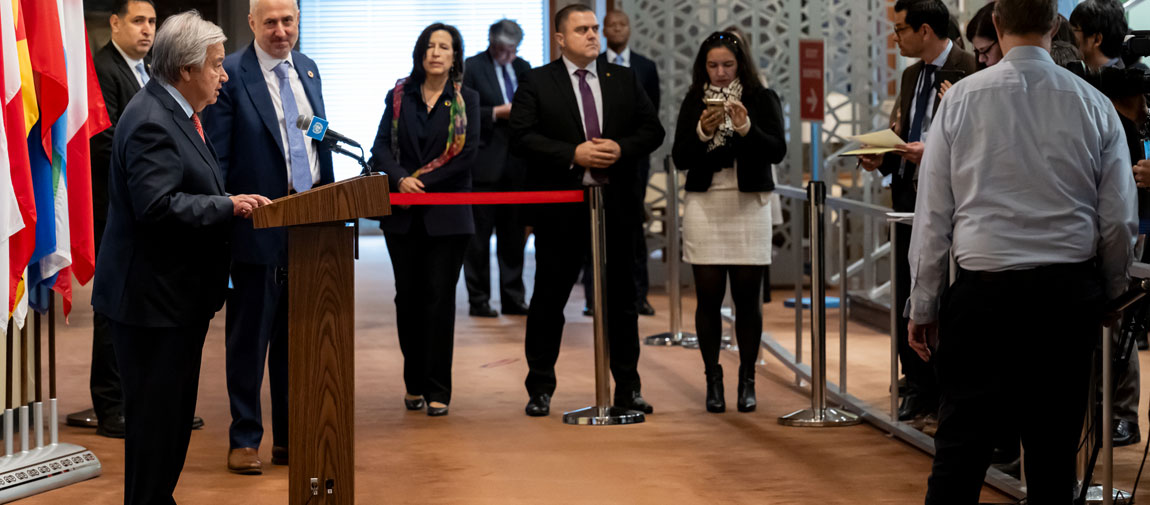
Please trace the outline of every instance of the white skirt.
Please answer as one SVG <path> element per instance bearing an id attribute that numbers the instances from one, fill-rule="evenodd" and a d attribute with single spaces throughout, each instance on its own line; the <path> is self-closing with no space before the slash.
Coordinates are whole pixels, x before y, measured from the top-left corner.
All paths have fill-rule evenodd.
<path id="1" fill-rule="evenodd" d="M 729 168 L 715 173 L 710 189 L 705 192 L 687 192 L 683 221 L 683 241 L 684 261 L 693 264 L 730 265 L 771 265 L 773 228 L 772 203 L 771 192 L 746 193 L 738 191 L 735 169 Z"/>

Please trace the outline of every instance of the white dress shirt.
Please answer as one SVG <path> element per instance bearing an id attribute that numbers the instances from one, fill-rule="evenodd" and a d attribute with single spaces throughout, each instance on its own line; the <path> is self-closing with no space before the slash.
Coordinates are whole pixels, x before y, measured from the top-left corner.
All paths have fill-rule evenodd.
<path id="1" fill-rule="evenodd" d="M 631 65 L 631 51 L 628 45 L 623 51 L 617 53 L 608 47 L 606 53 L 608 63 L 617 64 L 629 68 Z M 619 64 L 616 60 L 616 56 L 622 56 L 622 62 Z"/>
<path id="2" fill-rule="evenodd" d="M 137 66 L 143 63 L 143 59 L 131 59 L 113 40 L 112 42 L 113 46 L 123 58 L 127 64 L 132 74 L 136 79 L 140 87 L 143 88 L 144 84 L 142 77 L 137 70 Z"/>
<path id="3" fill-rule="evenodd" d="M 165 83 L 161 86 L 171 95 L 189 119 L 193 115 L 194 111 L 189 102 L 185 98 L 174 86 Z"/>
<path id="4" fill-rule="evenodd" d="M 287 128 L 296 128 L 296 118 L 285 118 L 279 87 L 279 79 L 273 69 L 284 61 L 288 61 L 292 68 L 288 77 L 296 103 L 299 114 L 313 117 L 314 113 L 294 64 L 291 53 L 284 59 L 275 58 L 261 49 L 258 44 L 253 44 L 257 57 L 275 112 L 280 131 L 280 141 L 285 163 L 288 189 L 293 187 L 290 153 L 287 138 Z M 313 185 L 319 181 L 320 175 L 319 163 L 317 150 L 312 139 L 305 135 L 303 139 L 310 167 Z"/>
<path id="5" fill-rule="evenodd" d="M 1124 131 L 1112 103 L 1088 83 L 1055 64 L 1047 51 L 1034 45 L 1013 48 L 999 64 L 965 78 L 947 92 L 935 116 L 935 132 L 927 142 L 919 171 L 920 175 L 909 257 L 912 284 L 908 316 L 920 324 L 936 321 L 951 248 L 960 268 L 973 271 L 998 271 L 1028 269 L 1051 264 L 1078 263 L 1098 258 L 1107 295 L 1113 299 L 1125 290 L 1137 232 L 1136 193 Z"/>
<path id="6" fill-rule="evenodd" d="M 586 76 L 586 81 L 594 98 L 600 132 L 603 130 L 603 116 L 602 93 L 597 74 L 597 60 L 593 60 L 584 68 L 589 72 Z M 583 105 L 583 100 L 579 85 L 579 78 L 574 72 L 581 69 L 563 55 L 562 59 L 573 87 L 581 122 L 580 124 L 586 136 L 586 120 Z M 591 176 L 589 167 L 584 171 L 583 183 L 587 185 L 597 184 Z"/>

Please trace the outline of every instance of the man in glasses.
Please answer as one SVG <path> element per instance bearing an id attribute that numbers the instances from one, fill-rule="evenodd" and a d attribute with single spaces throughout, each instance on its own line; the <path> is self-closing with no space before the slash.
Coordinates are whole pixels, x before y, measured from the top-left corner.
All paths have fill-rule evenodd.
<path id="1" fill-rule="evenodd" d="M 860 157 L 860 166 L 869 171 L 877 170 L 889 177 L 894 211 L 914 212 L 916 194 L 917 166 L 921 159 L 932 116 L 939 103 L 937 91 L 946 74 L 958 71 L 968 75 L 976 71 L 975 57 L 957 48 L 948 37 L 949 10 L 941 0 L 899 0 L 894 7 L 894 35 L 902 56 L 921 60 L 907 68 L 903 73 L 897 102 L 891 117 L 892 128 L 906 141 L 901 152 Z M 909 295 L 910 267 L 907 261 L 911 231 L 909 226 L 899 224 L 898 239 L 895 245 L 897 258 L 896 303 L 900 316 L 896 327 L 900 360 L 907 382 L 899 412 L 899 419 L 905 421 L 937 413 L 938 397 L 933 370 L 909 348 L 907 338 L 907 319 L 901 314 Z"/>

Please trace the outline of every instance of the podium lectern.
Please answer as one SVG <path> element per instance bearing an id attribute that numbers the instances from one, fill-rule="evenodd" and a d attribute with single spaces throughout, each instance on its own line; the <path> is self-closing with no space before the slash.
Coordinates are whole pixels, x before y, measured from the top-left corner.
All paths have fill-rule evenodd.
<path id="1" fill-rule="evenodd" d="M 348 226 L 348 220 L 390 214 L 387 175 L 365 175 L 281 198 L 253 212 L 254 228 L 288 227 L 289 317 L 289 505 L 353 505 L 354 499 L 354 228 Z"/>

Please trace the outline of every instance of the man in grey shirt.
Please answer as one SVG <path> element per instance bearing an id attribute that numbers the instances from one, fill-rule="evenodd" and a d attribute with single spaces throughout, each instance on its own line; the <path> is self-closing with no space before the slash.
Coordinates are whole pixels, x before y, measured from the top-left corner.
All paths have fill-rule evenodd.
<path id="1" fill-rule="evenodd" d="M 922 358 L 934 362 L 941 392 L 940 423 L 935 439 L 936 453 L 925 503 L 977 503 L 996 435 L 1008 429 L 1019 433 L 1025 449 L 1029 502 L 1047 504 L 1072 503 L 1076 450 L 1086 404 L 1092 349 L 1098 340 L 1103 304 L 1125 290 L 1137 229 L 1134 186 L 1125 136 L 1113 106 L 1103 94 L 1052 61 L 1049 53 L 1058 0 L 998 0 L 993 14 L 1005 57 L 999 64 L 958 82 L 945 96 L 937 112 L 922 162 L 911 246 L 910 344 Z M 948 254 L 952 249 L 959 267 L 957 282 L 944 292 Z M 1045 412 L 1040 423 L 1022 412 Z"/>

